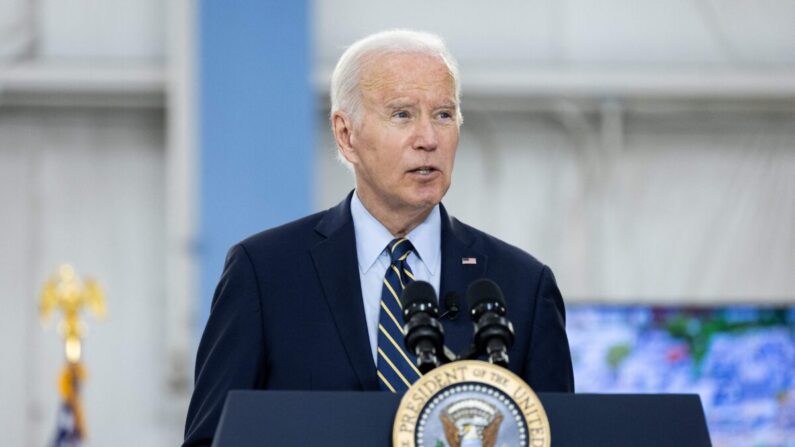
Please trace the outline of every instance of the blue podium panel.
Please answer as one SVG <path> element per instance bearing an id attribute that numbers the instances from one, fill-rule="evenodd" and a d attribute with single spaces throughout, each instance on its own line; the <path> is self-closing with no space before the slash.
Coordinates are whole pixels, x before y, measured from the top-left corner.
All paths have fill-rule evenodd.
<path id="1" fill-rule="evenodd" d="M 402 396 L 381 392 L 319 392 L 297 391 L 231 391 L 226 402 L 213 443 L 213 447 L 264 447 L 273 446 L 286 447 L 391 446 L 393 419 Z"/>
<path id="2" fill-rule="evenodd" d="M 537 393 L 550 420 L 552 447 L 562 446 L 615 447 L 623 446 L 662 447 L 712 447 L 699 395 L 650 394 L 644 395 L 577 394 Z"/>
<path id="3" fill-rule="evenodd" d="M 335 447 L 366 446 L 371 447 L 390 446 L 393 421 L 401 396 L 378 392 L 238 391 L 231 391 L 228 396 L 215 438 L 214 447 L 239 447 L 258 446 L 301 447 L 312 446 Z M 700 400 L 697 395 L 623 395 L 538 393 L 550 422 L 553 447 L 712 447 Z"/>

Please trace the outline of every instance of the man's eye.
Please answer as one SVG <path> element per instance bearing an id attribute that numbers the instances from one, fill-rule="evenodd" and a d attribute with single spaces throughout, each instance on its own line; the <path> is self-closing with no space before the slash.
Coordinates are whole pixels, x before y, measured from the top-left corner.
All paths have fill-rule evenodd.
<path id="1" fill-rule="evenodd" d="M 437 118 L 444 120 L 448 120 L 453 119 L 453 115 L 451 112 L 447 111 L 440 111 L 437 116 L 439 117 Z"/>
<path id="2" fill-rule="evenodd" d="M 393 114 L 394 117 L 397 118 L 404 119 L 409 118 L 409 113 L 405 111 L 398 111 Z"/>

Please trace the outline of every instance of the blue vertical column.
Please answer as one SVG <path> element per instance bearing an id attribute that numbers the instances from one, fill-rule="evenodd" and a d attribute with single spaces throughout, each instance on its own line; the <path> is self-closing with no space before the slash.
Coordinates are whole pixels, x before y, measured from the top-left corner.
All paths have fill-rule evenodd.
<path id="1" fill-rule="evenodd" d="M 307 0 L 276 1 L 258 0 L 200 0 L 198 73 L 199 87 L 200 204 L 199 242 L 201 303 L 197 322 L 202 328 L 208 315 L 213 291 L 220 275 L 227 250 L 234 243 L 255 232 L 295 219 L 311 211 L 313 135 L 313 94 L 311 85 L 309 4 Z"/>

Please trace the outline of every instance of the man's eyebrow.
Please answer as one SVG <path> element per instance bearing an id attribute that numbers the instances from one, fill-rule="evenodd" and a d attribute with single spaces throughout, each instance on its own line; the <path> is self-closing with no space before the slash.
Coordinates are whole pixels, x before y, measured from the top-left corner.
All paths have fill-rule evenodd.
<path id="1" fill-rule="evenodd" d="M 386 107 L 390 109 L 396 109 L 414 106 L 415 104 L 413 101 L 409 100 L 394 100 L 394 101 L 387 102 Z"/>
<path id="2" fill-rule="evenodd" d="M 392 110 L 416 106 L 416 102 L 411 100 L 405 100 L 398 99 L 389 102 L 385 104 L 385 108 Z M 436 106 L 435 109 L 457 109 L 457 104 L 453 101 L 444 101 Z"/>

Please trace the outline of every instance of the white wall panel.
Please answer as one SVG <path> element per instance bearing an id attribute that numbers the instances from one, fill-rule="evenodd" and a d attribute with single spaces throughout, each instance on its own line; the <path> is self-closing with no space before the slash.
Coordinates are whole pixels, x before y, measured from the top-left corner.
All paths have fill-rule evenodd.
<path id="1" fill-rule="evenodd" d="M 395 27 L 422 29 L 444 36 L 463 68 L 497 64 L 497 68 L 509 69 L 529 65 L 606 65 L 687 67 L 718 66 L 750 68 L 756 64 L 779 67 L 792 67 L 795 62 L 795 3 L 788 0 L 768 0 L 757 2 L 738 0 L 676 0 L 661 2 L 650 0 L 610 0 L 595 2 L 588 0 L 555 0 L 486 2 L 474 0 L 442 0 L 429 3 L 421 0 L 409 0 L 398 3 L 368 2 L 357 0 L 315 0 L 315 33 L 316 57 L 322 67 L 332 65 L 347 45 L 369 33 Z"/>
<path id="2" fill-rule="evenodd" d="M 114 60 L 118 61 L 142 59 L 147 60 L 163 60 L 166 52 L 166 14 L 167 2 L 152 0 L 68 0 L 42 0 L 38 7 L 39 36 L 38 55 L 45 59 L 94 61 L 99 60 Z"/>
<path id="3" fill-rule="evenodd" d="M 104 322 L 85 317 L 91 329 L 84 343 L 85 361 L 90 374 L 83 393 L 90 437 L 87 446 L 156 445 L 176 444 L 180 439 L 179 426 L 164 417 L 163 397 L 168 395 L 166 379 L 167 355 L 165 351 L 165 228 L 164 127 L 162 110 L 108 110 L 0 108 L 0 187 L 4 218 L 0 220 L 0 236 L 4 253 L 0 260 L 0 306 L 10 311 L 0 313 L 0 336 L 4 341 L 3 362 L 14 367 L 0 369 L 3 405 L 0 431 L 11 435 L 7 446 L 44 445 L 53 437 L 57 404 L 56 379 L 63 362 L 62 344 L 52 321 L 46 331 L 38 324 L 37 307 L 39 287 L 62 261 L 73 262 L 80 273 L 99 278 L 107 293 L 108 317 Z"/>
<path id="4" fill-rule="evenodd" d="M 11 60 L 17 59 L 31 49 L 35 33 L 33 25 L 35 18 L 32 2 L 25 0 L 0 0 L 0 61 Z"/>
<path id="5" fill-rule="evenodd" d="M 397 3 L 383 2 L 366 2 L 354 0 L 317 0 L 315 4 L 314 17 L 316 56 L 324 63 L 333 64 L 345 47 L 364 35 L 390 28 L 411 28 L 435 32 L 444 35 L 460 62 L 513 62 L 517 60 L 547 60 L 555 58 L 560 41 L 559 28 L 564 17 L 560 5 L 553 1 L 532 1 L 512 0 L 496 2 L 442 0 L 431 2 L 412 0 Z"/>
<path id="6" fill-rule="evenodd" d="M 577 0 L 566 2 L 566 24 L 559 30 L 564 36 L 564 53 L 570 62 L 587 64 L 672 65 L 712 65 L 727 62 L 727 57 L 699 12 L 698 6 L 699 0 L 670 0 L 665 2 L 621 0 L 607 0 L 595 2 Z"/>

